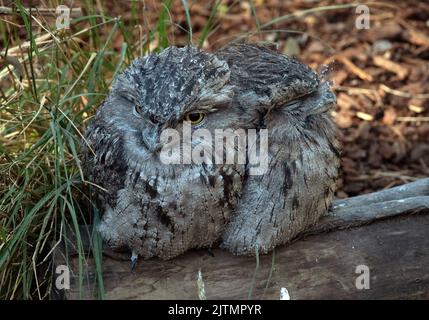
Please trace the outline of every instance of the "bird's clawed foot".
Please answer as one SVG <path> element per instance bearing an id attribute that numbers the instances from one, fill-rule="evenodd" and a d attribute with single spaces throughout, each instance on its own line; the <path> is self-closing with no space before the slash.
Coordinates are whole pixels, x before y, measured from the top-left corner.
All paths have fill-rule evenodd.
<path id="1" fill-rule="evenodd" d="M 132 251 L 131 260 L 131 270 L 134 270 L 137 264 L 138 258 L 138 254 L 134 251 Z"/>
<path id="2" fill-rule="evenodd" d="M 212 257 L 216 257 L 215 256 L 211 248 L 207 248 L 207 250 L 208 254 Z"/>

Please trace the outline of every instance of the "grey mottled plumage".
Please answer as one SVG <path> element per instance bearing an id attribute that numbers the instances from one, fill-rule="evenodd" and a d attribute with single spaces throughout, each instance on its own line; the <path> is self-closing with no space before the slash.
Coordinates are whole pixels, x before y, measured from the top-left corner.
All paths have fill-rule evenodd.
<path id="1" fill-rule="evenodd" d="M 182 48 L 170 47 L 158 54 L 152 54 L 136 60 L 115 81 L 108 97 L 98 111 L 93 122 L 87 130 L 84 160 L 89 179 L 107 190 L 98 192 L 104 212 L 99 230 L 108 244 L 115 248 L 124 247 L 145 258 L 156 257 L 167 259 L 174 257 L 191 248 L 208 247 L 219 240 L 222 246 L 236 254 L 254 254 L 257 247 L 262 252 L 267 252 L 276 246 L 286 242 L 317 220 L 327 209 L 332 199 L 339 162 L 338 148 L 334 127 L 329 112 L 335 101 L 328 84 L 309 68 L 297 61 L 257 44 L 234 44 L 214 53 L 207 53 L 190 46 Z M 248 165 L 201 165 L 193 164 L 167 165 L 160 162 L 159 153 L 161 146 L 159 136 L 162 129 L 171 128 L 181 131 L 185 115 L 194 111 L 205 112 L 205 120 L 199 127 L 214 132 L 215 129 L 268 128 L 269 156 L 269 169 L 263 176 L 248 175 Z"/>

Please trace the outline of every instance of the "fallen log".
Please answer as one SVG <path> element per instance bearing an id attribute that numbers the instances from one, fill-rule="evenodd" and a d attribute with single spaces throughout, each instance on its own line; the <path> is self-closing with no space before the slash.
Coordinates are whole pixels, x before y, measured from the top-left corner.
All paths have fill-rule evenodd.
<path id="1" fill-rule="evenodd" d="M 282 288 L 287 288 L 291 299 L 392 299 L 429 298 L 429 210 L 429 179 L 423 179 L 412 183 L 366 195 L 335 201 L 329 213 L 314 226 L 289 244 L 279 247 L 269 255 L 254 257 L 238 257 L 220 249 L 208 250 L 193 250 L 170 261 L 154 259 L 139 262 L 135 270 L 130 269 L 129 254 L 114 253 L 107 248 L 103 248 L 103 282 L 107 299 L 198 299 L 197 273 L 201 270 L 207 299 L 279 299 Z M 77 272 L 80 261 L 71 249 L 66 256 L 63 250 L 56 250 L 56 265 L 67 263 L 72 273 L 71 288 L 62 292 L 64 299 L 96 298 L 95 265 L 92 259 L 86 260 L 84 266 L 85 280 L 80 291 Z M 363 288 L 358 283 L 363 269 L 368 272 L 368 288 Z M 85 247 L 90 247 L 91 243 L 89 236 L 81 239 Z M 87 229 L 82 235 L 89 234 Z"/>

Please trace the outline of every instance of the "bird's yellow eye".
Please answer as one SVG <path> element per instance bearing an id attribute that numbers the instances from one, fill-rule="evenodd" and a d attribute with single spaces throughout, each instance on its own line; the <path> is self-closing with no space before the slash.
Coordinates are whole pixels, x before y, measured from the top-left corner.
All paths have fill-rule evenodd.
<path id="1" fill-rule="evenodd" d="M 192 113 L 188 113 L 183 120 L 191 122 L 192 125 L 196 125 L 200 123 L 204 120 L 205 116 L 205 113 L 199 112 L 190 112 Z"/>
<path id="2" fill-rule="evenodd" d="M 135 111 L 139 114 L 141 114 L 142 110 L 142 107 L 139 105 L 135 105 Z"/>

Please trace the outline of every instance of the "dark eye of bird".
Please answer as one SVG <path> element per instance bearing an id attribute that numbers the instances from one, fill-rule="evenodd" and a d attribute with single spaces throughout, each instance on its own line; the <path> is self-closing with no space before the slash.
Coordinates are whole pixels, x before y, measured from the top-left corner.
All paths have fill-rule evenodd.
<path id="1" fill-rule="evenodd" d="M 187 114 L 185 117 L 185 121 L 187 121 L 191 122 L 192 125 L 196 125 L 200 123 L 204 120 L 205 116 L 205 114 L 201 112 L 194 112 Z"/>
<path id="2" fill-rule="evenodd" d="M 135 111 L 139 114 L 141 114 L 142 110 L 142 107 L 139 105 L 135 105 Z"/>

